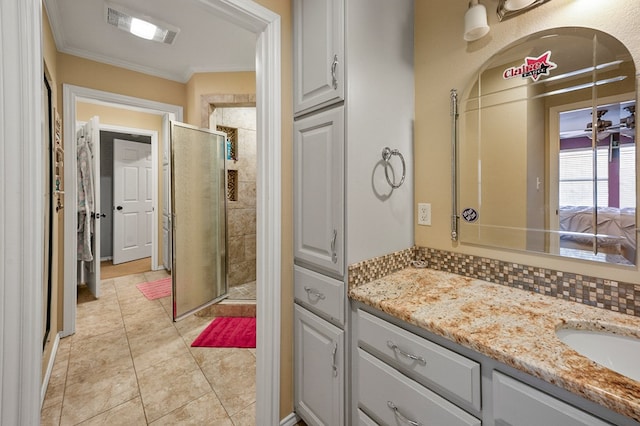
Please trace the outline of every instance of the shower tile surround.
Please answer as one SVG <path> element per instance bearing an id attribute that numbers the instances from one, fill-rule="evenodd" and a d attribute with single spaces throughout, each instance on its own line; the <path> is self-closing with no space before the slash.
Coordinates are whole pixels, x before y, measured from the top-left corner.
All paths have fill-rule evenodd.
<path id="1" fill-rule="evenodd" d="M 427 268 L 451 273 L 537 293 L 604 309 L 640 317 L 640 284 L 627 283 L 584 275 L 525 265 L 493 259 L 423 247 L 415 247 L 360 262 L 349 266 L 348 273 L 348 284 L 350 289 L 383 277 L 399 270 L 409 267 L 414 260 L 424 261 Z"/>
<path id="2" fill-rule="evenodd" d="M 228 270 L 229 287 L 239 286 L 256 281 L 256 252 L 255 248 L 256 230 L 256 177 L 257 155 L 256 107 L 217 107 L 213 113 L 213 118 L 216 126 L 233 129 L 236 133 L 237 141 L 233 154 L 233 159 L 227 161 L 227 169 L 235 174 L 236 179 L 234 191 L 236 195 L 235 199 L 227 199 Z"/>

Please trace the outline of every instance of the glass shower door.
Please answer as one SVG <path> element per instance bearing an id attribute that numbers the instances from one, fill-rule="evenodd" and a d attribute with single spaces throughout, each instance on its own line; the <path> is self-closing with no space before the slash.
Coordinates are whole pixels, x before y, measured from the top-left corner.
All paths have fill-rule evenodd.
<path id="1" fill-rule="evenodd" d="M 182 123 L 171 122 L 171 194 L 173 253 L 172 270 L 172 300 L 174 321 L 178 320 L 227 297 L 226 250 L 226 220 L 225 211 L 226 195 L 224 154 L 225 150 L 225 134 L 197 128 Z"/>

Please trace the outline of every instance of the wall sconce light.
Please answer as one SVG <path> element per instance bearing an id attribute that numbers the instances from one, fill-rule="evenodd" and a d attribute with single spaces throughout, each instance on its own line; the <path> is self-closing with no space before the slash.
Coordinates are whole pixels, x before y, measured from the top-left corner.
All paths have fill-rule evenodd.
<path id="1" fill-rule="evenodd" d="M 465 15 L 465 23 L 464 40 L 468 41 L 472 41 L 480 39 L 488 33 L 490 29 L 487 22 L 487 17 L 485 5 L 479 4 L 478 0 L 470 0 L 468 9 Z"/>
<path id="2" fill-rule="evenodd" d="M 500 21 L 501 21 L 525 12 L 550 0 L 499 0 L 497 11 L 498 17 Z"/>

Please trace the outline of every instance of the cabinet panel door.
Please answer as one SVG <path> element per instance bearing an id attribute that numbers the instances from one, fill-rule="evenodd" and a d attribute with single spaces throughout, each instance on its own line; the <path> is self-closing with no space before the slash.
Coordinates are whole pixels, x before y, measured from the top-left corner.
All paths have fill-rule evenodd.
<path id="1" fill-rule="evenodd" d="M 344 237 L 344 108 L 340 107 L 308 116 L 294 123 L 294 257 L 304 262 L 307 267 L 341 278 L 344 270 Z"/>
<path id="2" fill-rule="evenodd" d="M 294 385 L 295 409 L 308 425 L 344 425 L 344 366 L 343 331 L 296 304 L 294 309 Z"/>
<path id="3" fill-rule="evenodd" d="M 493 371 L 493 409 L 496 424 L 501 424 L 517 426 L 556 425 L 571 426 L 604 426 L 609 424 L 568 404 L 501 373 Z"/>
<path id="4" fill-rule="evenodd" d="M 294 58 L 294 114 L 305 113 L 344 99 L 344 0 L 294 0 L 293 4 Z"/>

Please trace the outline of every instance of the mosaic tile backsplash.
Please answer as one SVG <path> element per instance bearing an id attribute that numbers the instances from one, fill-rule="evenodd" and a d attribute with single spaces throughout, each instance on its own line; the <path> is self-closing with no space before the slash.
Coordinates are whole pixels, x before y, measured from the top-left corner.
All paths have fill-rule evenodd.
<path id="1" fill-rule="evenodd" d="M 640 317 L 640 284 L 627 283 L 526 265 L 516 263 L 423 247 L 415 247 L 354 264 L 349 266 L 348 279 L 349 287 L 356 286 L 369 282 L 411 265 L 414 260 L 423 262 L 427 268 L 444 271 L 562 299 L 577 302 L 596 307 Z"/>

